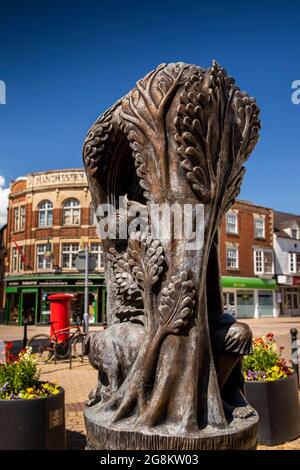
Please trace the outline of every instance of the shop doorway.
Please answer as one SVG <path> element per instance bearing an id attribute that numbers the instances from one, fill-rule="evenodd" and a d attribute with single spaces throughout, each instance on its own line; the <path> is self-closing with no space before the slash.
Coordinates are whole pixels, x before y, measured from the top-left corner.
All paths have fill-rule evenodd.
<path id="1" fill-rule="evenodd" d="M 259 316 L 266 317 L 272 317 L 273 315 L 273 293 L 268 291 L 259 291 L 258 294 L 259 312 Z"/>
<path id="2" fill-rule="evenodd" d="M 285 308 L 284 313 L 290 315 L 298 315 L 300 314 L 299 303 L 299 290 L 296 288 L 289 288 L 291 289 L 286 289 L 285 294 Z"/>
<path id="3" fill-rule="evenodd" d="M 20 321 L 22 325 L 24 319 L 27 319 L 29 325 L 34 324 L 35 324 L 37 307 L 37 292 L 35 291 L 23 291 L 22 293 L 21 304 L 21 317 Z"/>
<path id="4" fill-rule="evenodd" d="M 237 317 L 242 318 L 250 318 L 254 317 L 255 309 L 254 295 L 254 291 L 250 290 L 238 290 L 237 293 Z"/>
<path id="5" fill-rule="evenodd" d="M 235 292 L 234 291 L 232 292 L 223 292 L 224 304 L 224 313 L 228 313 L 234 316 L 235 318 L 236 314 L 235 296 Z"/>

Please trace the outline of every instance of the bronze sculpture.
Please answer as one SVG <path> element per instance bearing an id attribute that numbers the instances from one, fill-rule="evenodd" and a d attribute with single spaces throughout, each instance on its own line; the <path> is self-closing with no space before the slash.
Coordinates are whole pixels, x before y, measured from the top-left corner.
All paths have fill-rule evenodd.
<path id="1" fill-rule="evenodd" d="M 118 202 L 120 196 L 126 196 L 127 207 L 135 206 L 146 218 L 145 230 L 137 223 L 137 230 L 126 238 L 118 237 L 119 226 L 112 236 L 103 239 L 104 257 L 108 298 L 107 308 L 108 328 L 105 332 L 91 333 L 86 339 L 86 349 L 92 363 L 99 371 L 99 383 L 91 394 L 85 413 L 88 449 L 204 449 L 255 448 L 258 416 L 244 398 L 241 357 L 251 352 L 251 332 L 247 326 L 224 314 L 219 265 L 219 227 L 221 219 L 238 195 L 245 170 L 243 166 L 257 142 L 260 127 L 259 110 L 254 99 L 239 90 L 225 70 L 214 61 L 208 69 L 182 63 L 161 65 L 138 82 L 132 91 L 101 115 L 90 130 L 84 143 L 83 156 L 95 209 L 105 203 L 114 204 L 117 223 L 128 217 Z M 195 225 L 197 206 L 203 207 L 203 244 L 190 249 L 190 239 L 185 232 L 178 237 L 174 236 L 175 215 L 169 217 L 171 229 L 166 237 L 155 237 L 148 227 L 156 223 L 144 211 L 152 204 L 160 206 L 192 207 L 191 223 Z"/>

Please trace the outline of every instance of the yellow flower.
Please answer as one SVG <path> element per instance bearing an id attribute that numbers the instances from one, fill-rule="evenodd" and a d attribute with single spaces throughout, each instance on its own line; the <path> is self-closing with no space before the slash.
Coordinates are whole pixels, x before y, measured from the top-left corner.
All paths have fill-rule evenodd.
<path id="1" fill-rule="evenodd" d="M 32 393 L 34 391 L 32 387 L 29 387 L 29 389 L 28 387 L 26 391 L 29 393 Z"/>

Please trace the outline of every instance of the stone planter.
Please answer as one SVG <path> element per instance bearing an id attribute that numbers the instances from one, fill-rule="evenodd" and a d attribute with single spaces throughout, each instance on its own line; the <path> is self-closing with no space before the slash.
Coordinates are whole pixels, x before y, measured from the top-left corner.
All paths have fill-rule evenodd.
<path id="1" fill-rule="evenodd" d="M 0 400 L 0 450 L 44 450 L 65 449 L 65 420 L 64 397 L 64 389 L 61 388 L 60 393 L 51 397 L 35 399 Z"/>
<path id="2" fill-rule="evenodd" d="M 268 382 L 256 382 L 246 381 L 245 386 L 246 396 L 248 401 L 258 413 L 259 417 L 258 443 L 268 445 L 275 445 L 296 439 L 300 436 L 300 410 L 297 377 L 294 372 L 290 377 Z"/>

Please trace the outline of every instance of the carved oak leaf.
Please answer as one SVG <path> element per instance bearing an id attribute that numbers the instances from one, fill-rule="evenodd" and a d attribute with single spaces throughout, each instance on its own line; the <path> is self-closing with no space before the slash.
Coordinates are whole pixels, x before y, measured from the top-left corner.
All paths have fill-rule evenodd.
<path id="1" fill-rule="evenodd" d="M 153 240 L 150 235 L 146 238 L 141 238 L 140 233 L 137 233 L 135 237 L 128 240 L 127 252 L 129 257 L 128 262 L 134 279 L 137 285 L 144 291 L 145 287 L 154 285 L 158 280 L 160 274 L 163 270 L 163 261 L 164 263 L 163 249 L 159 240 Z"/>
<path id="2" fill-rule="evenodd" d="M 187 272 L 183 271 L 178 275 L 172 277 L 168 286 L 161 291 L 160 303 L 159 307 L 160 323 L 165 330 L 169 333 L 178 333 L 183 327 L 187 325 L 188 319 L 192 314 L 195 303 L 195 291 L 193 283 L 188 277 Z"/>
<path id="3" fill-rule="evenodd" d="M 197 72 L 198 67 L 181 63 L 174 64 L 162 64 L 137 83 L 135 88 L 123 99 L 120 115 L 120 125 L 128 137 L 135 161 L 136 171 L 140 179 L 140 184 L 144 190 L 144 197 L 163 200 L 168 180 L 166 160 L 167 154 L 165 116 L 168 105 L 174 97 L 178 89 L 188 78 L 192 74 Z"/>
<path id="4" fill-rule="evenodd" d="M 129 257 L 127 252 L 123 252 L 119 253 L 115 248 L 111 247 L 108 251 L 108 260 L 110 260 L 112 264 L 112 268 L 114 272 L 116 282 L 119 293 L 122 294 L 126 293 L 128 297 L 130 297 L 140 291 L 132 275 L 130 266 L 129 265 Z"/>
<path id="5" fill-rule="evenodd" d="M 175 125 L 177 130 L 176 139 L 182 167 L 194 192 L 201 201 L 206 202 L 226 191 L 228 196 L 221 204 L 224 209 L 230 205 L 238 193 L 244 171 L 242 167 L 257 142 L 260 125 L 258 117 L 259 110 L 254 99 L 243 93 L 234 84 L 234 79 L 227 74 L 226 70 L 213 61 L 212 66 L 207 71 L 193 75 L 187 82 L 181 95 Z"/>
<path id="6" fill-rule="evenodd" d="M 131 270 L 128 261 L 128 254 L 124 252 L 119 253 L 115 248 L 111 247 L 108 252 L 108 260 L 111 261 L 111 265 L 114 273 L 114 281 L 116 288 L 117 294 L 115 310 L 115 315 L 121 320 L 123 320 L 133 316 L 139 315 L 143 313 L 143 303 L 140 291 L 132 276 Z"/>
<path id="7" fill-rule="evenodd" d="M 97 177 L 100 183 L 102 188 L 105 188 L 107 184 L 106 177 L 108 166 L 108 162 L 111 155 L 115 137 L 115 135 L 112 122 L 113 114 L 116 109 L 120 104 L 122 100 L 118 100 L 115 104 L 101 115 L 97 120 L 89 131 L 84 142 L 83 149 L 83 157 L 86 169 L 91 176 Z"/>

